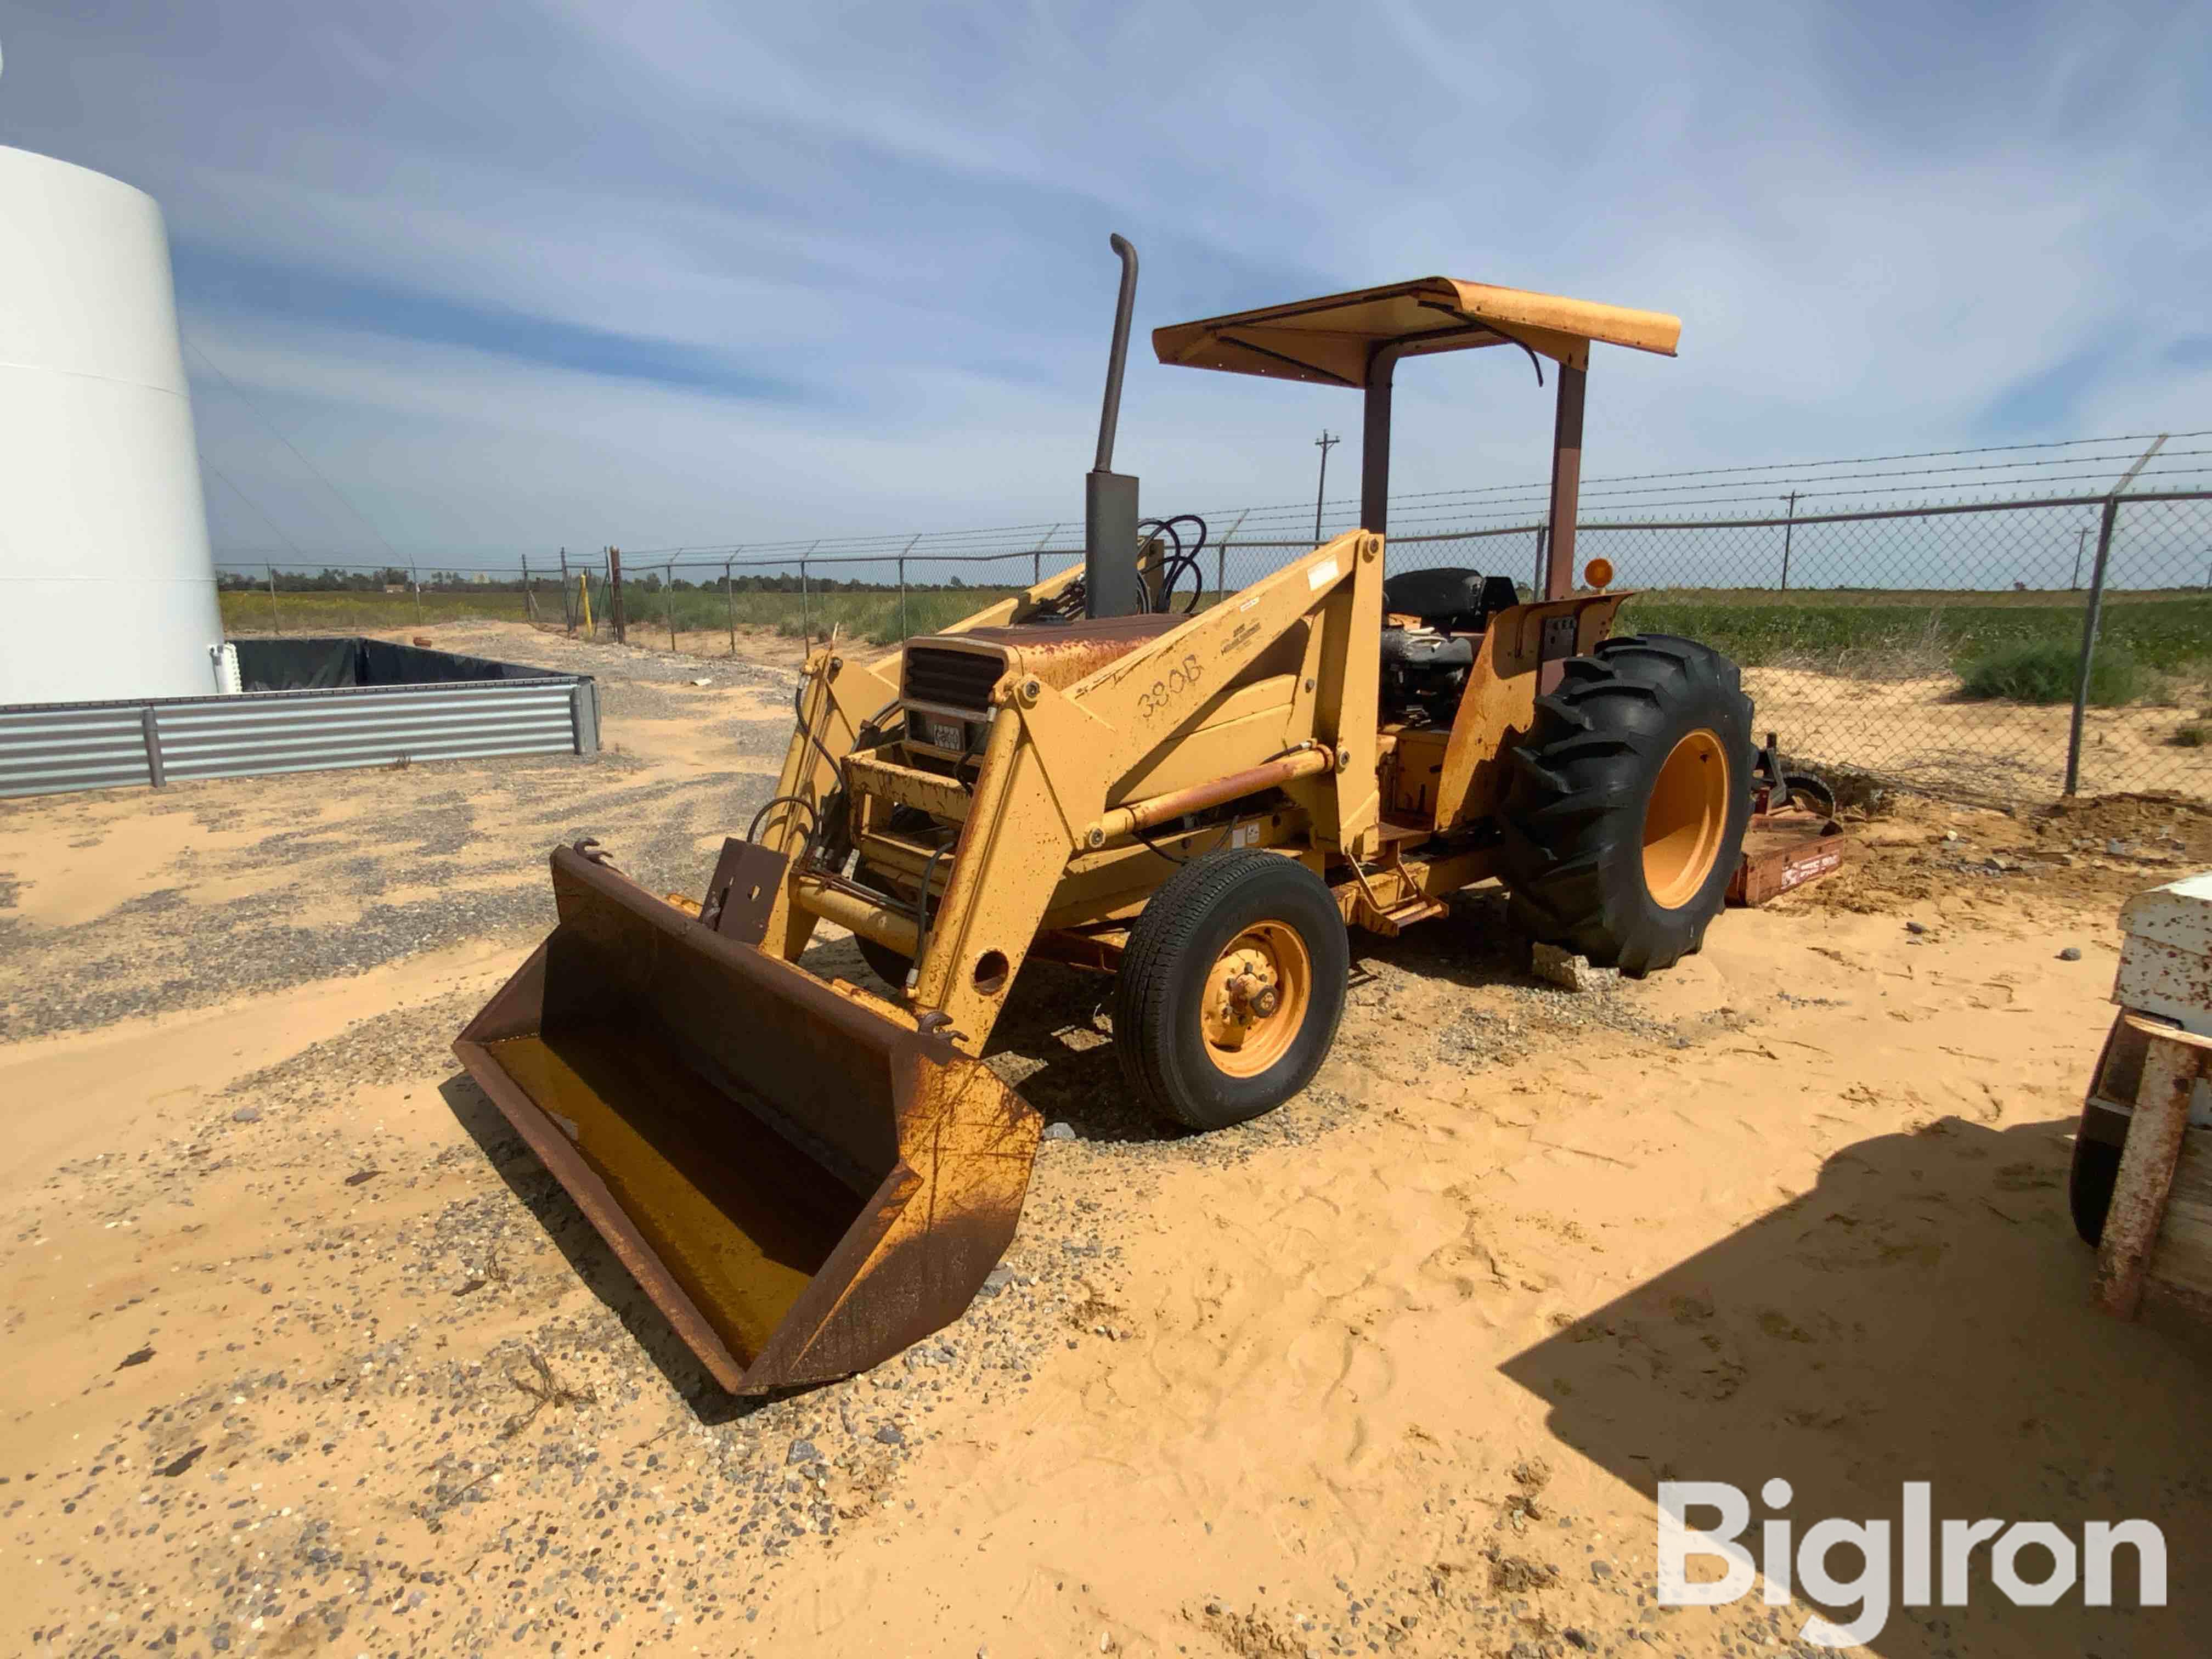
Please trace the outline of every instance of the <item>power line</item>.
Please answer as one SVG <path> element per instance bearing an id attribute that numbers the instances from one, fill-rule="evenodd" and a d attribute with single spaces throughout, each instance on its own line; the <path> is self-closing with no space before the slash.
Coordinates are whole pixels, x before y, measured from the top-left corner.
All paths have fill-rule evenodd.
<path id="1" fill-rule="evenodd" d="M 261 518 L 295 555 L 304 561 L 307 557 L 275 520 L 231 479 L 202 455 L 201 463 L 210 473 L 228 487 L 256 514 Z M 219 566 L 228 562 L 218 560 L 213 562 Z"/>
<path id="2" fill-rule="evenodd" d="M 1776 503 L 1788 483 L 1801 500 L 1895 499 L 1996 483 L 2023 489 L 2108 481 L 2108 467 L 2134 455 L 2081 453 L 2095 447 L 2136 441 L 2134 434 L 1802 462 L 1614 475 L 1586 480 L 1583 503 L 1614 514 L 1650 510 L 1696 513 L 1710 507 Z M 1035 553 L 1071 551 L 1051 546 L 1063 526 L 1028 523 L 915 533 L 899 532 L 769 543 L 686 544 L 636 549 L 630 555 L 692 568 L 715 567 L 743 550 L 756 570 L 805 557 L 811 564 L 895 562 L 902 554 L 911 558 L 1014 559 Z M 1548 485 L 1528 483 L 1394 495 L 1394 520 L 1406 529 L 1458 522 L 1474 532 L 1523 514 L 1540 518 Z M 1299 520 L 1315 507 L 1310 501 L 1226 512 L 1243 520 L 1242 545 L 1268 533 L 1303 532 Z M 2164 450 L 2140 482 L 2174 483 L 2212 471 L 2196 458 L 2212 456 L 2212 447 Z M 1953 458 L 2029 453 L 2039 457 L 2029 460 L 1954 461 Z M 1979 503 L 1991 507 L 2036 506 L 2033 495 Z M 274 527 L 274 520 L 226 477 L 222 480 Z M 1887 463 L 1944 460 L 1950 465 L 1887 469 Z M 2209 429 L 2173 434 L 2181 439 L 2212 436 Z M 378 568 L 372 566 L 331 565 L 331 568 Z"/>
<path id="3" fill-rule="evenodd" d="M 407 565 L 379 529 L 313 465 L 282 430 L 277 428 L 197 343 L 185 335 L 183 342 L 211 369 L 246 407 L 366 529 L 386 550 L 395 566 Z"/>
<path id="4" fill-rule="evenodd" d="M 1628 483 L 1685 477 L 1729 478 L 1737 475 L 1771 472 L 1802 472 L 1828 468 L 1881 464 L 1895 461 L 2078 447 L 2095 444 L 2142 443 L 2160 434 L 2137 434 L 2030 443 L 1720 468 L 1688 469 L 1626 475 L 1589 475 L 1583 479 L 1584 495 L 1595 484 Z M 1548 490 L 1548 481 L 1393 495 L 1393 504 L 1445 498 L 1462 499 L 1492 494 Z M 1249 509 L 1259 514 L 1304 513 L 1304 502 L 1285 502 Z M 2174 441 L 2212 436 L 2212 429 L 2168 434 Z M 1973 470 L 1964 468 L 1926 468 L 1923 471 L 1951 471 Z M 2026 462 L 2003 465 L 2027 466 L 2053 464 L 2050 462 Z M 1337 497 L 1338 505 L 1349 504 L 1354 497 Z M 2094 458 L 2060 457 L 2065 463 Z M 2132 454 L 2111 459 L 2133 459 Z"/>

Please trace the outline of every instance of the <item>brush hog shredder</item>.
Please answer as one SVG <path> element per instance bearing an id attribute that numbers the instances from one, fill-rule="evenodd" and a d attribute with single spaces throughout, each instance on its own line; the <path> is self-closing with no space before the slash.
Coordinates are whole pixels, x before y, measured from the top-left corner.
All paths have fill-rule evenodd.
<path id="1" fill-rule="evenodd" d="M 455 1044 L 462 1060 L 725 1388 L 750 1392 L 831 1379 L 878 1363 L 959 1316 L 1013 1235 L 1039 1133 L 1037 1115 L 978 1060 L 1025 961 L 1042 957 L 1112 975 L 1114 1038 L 1131 1089 L 1160 1114 L 1198 1130 L 1232 1125 L 1273 1108 L 1308 1083 L 1328 1051 L 1346 1000 L 1350 927 L 1394 936 L 1474 882 L 1502 880 L 1524 931 L 1638 975 L 1698 949 L 1735 869 L 1752 802 L 1752 710 L 1727 659 L 1686 639 L 1608 635 L 1623 598 L 1600 560 L 1574 585 L 1575 528 L 1586 370 L 1594 342 L 1672 356 L 1680 330 L 1674 317 L 1434 276 L 1157 330 L 1160 362 L 1356 389 L 1364 404 L 1361 522 L 1239 592 L 1208 591 L 1203 523 L 1140 519 L 1136 479 L 1111 466 L 1137 261 L 1117 236 L 1122 273 L 1081 562 L 877 662 L 832 644 L 809 655 L 777 790 L 745 837 L 727 842 L 701 903 L 659 897 L 629 881 L 587 842 L 552 854 L 559 927 Z M 1386 578 L 1385 524 L 1393 374 L 1401 358 L 1496 346 L 1556 376 L 1553 484 L 1541 595 L 1525 598 L 1510 578 L 1407 558 Z M 850 929 L 880 984 L 823 981 L 799 964 L 818 921 Z"/>

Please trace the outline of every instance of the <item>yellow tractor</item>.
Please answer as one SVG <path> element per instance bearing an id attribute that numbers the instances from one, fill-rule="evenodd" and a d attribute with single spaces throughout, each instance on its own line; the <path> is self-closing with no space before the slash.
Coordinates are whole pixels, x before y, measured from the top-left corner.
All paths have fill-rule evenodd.
<path id="1" fill-rule="evenodd" d="M 1364 397 L 1361 523 L 1233 594 L 1202 591 L 1202 525 L 1139 520 L 1136 480 L 1111 468 L 1136 273 L 1134 251 L 1114 237 L 1123 267 L 1081 562 L 880 660 L 832 642 L 805 661 L 794 733 L 771 800 L 722 854 L 701 902 L 658 896 L 629 881 L 590 842 L 552 853 L 559 927 L 456 1042 L 457 1053 L 724 1387 L 749 1393 L 834 1378 L 877 1364 L 958 1316 L 1012 1237 L 1041 1128 L 1036 1113 L 980 1060 L 1025 962 L 1040 957 L 1112 975 L 1113 1035 L 1131 1091 L 1162 1115 L 1202 1131 L 1264 1114 L 1306 1085 L 1329 1050 L 1346 1000 L 1352 927 L 1394 936 L 1474 882 L 1501 880 L 1525 932 L 1638 975 L 1695 951 L 1723 902 L 1753 805 L 1752 711 L 1733 664 L 1705 646 L 1662 635 L 1607 636 L 1623 599 L 1599 561 L 1574 585 L 1576 508 L 1587 361 L 1594 342 L 1673 355 L 1680 326 L 1671 316 L 1435 276 L 1158 329 L 1160 362 L 1352 387 Z M 1401 358 L 1498 345 L 1555 367 L 1557 398 L 1544 592 L 1525 601 L 1509 578 L 1462 569 L 1385 569 L 1392 374 Z M 819 921 L 853 933 L 880 985 L 818 978 L 801 961 Z"/>

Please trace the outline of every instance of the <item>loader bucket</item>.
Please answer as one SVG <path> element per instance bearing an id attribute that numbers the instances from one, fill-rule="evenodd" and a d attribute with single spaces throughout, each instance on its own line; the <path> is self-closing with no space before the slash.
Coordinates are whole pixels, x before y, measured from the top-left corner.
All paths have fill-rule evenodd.
<path id="1" fill-rule="evenodd" d="M 551 856 L 559 926 L 455 1041 L 459 1060 L 569 1194 L 715 1379 L 732 1392 L 752 1393 L 837 1378 L 878 1364 L 959 1316 L 1012 1240 L 1040 1132 L 1037 1115 L 987 1068 L 891 1007 L 721 934 L 572 848 Z"/>

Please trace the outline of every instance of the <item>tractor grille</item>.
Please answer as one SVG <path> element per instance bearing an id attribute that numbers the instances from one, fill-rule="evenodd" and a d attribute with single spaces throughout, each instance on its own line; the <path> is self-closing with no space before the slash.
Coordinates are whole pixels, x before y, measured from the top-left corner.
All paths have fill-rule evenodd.
<path id="1" fill-rule="evenodd" d="M 988 711 L 990 692 L 1006 669 L 1003 657 L 968 651 L 919 647 L 908 648 L 905 657 L 902 700 L 984 714 Z"/>

